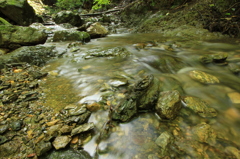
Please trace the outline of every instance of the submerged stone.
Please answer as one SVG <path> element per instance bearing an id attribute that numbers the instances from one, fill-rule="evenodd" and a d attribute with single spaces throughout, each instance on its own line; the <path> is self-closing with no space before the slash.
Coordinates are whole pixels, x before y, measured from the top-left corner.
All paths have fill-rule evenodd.
<path id="1" fill-rule="evenodd" d="M 162 133 L 161 134 L 156 140 L 155 143 L 163 149 L 165 150 L 167 148 L 167 144 L 168 146 L 171 142 L 171 134 L 170 134 L 166 131 Z"/>
<path id="2" fill-rule="evenodd" d="M 193 127 L 192 130 L 194 139 L 200 142 L 209 143 L 207 144 L 214 145 L 216 142 L 216 133 L 212 127 L 208 124 L 207 125 L 204 121 L 203 123 L 201 123 Z"/>
<path id="3" fill-rule="evenodd" d="M 194 71 L 190 71 L 189 74 L 191 78 L 202 83 L 207 84 L 215 84 L 220 83 L 219 79 L 218 78 L 214 76 L 201 71 L 195 70 Z"/>
<path id="4" fill-rule="evenodd" d="M 198 114 L 202 117 L 216 117 L 217 115 L 217 111 L 213 108 L 210 107 L 207 102 L 204 101 L 200 99 L 201 98 L 187 96 L 187 97 L 184 98 L 183 101 L 186 106 L 187 107 L 194 111 L 194 112 Z"/>
<path id="5" fill-rule="evenodd" d="M 176 90 L 172 91 L 169 91 L 161 92 L 158 99 L 156 106 L 155 105 L 156 112 L 160 117 L 162 119 L 174 119 L 177 115 L 178 114 L 180 109 L 181 109 L 181 104 L 180 93 Z"/>

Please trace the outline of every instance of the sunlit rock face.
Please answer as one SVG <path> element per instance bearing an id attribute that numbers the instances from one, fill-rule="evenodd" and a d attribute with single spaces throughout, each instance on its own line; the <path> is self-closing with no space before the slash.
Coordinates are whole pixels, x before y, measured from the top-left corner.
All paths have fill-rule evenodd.
<path id="1" fill-rule="evenodd" d="M 42 18 L 38 17 L 35 13 L 34 9 L 30 6 L 27 0 L 1 0 L 0 3 L 0 12 L 6 16 L 8 18 L 14 23 L 18 25 L 27 26 L 35 22 L 41 22 L 43 21 Z"/>

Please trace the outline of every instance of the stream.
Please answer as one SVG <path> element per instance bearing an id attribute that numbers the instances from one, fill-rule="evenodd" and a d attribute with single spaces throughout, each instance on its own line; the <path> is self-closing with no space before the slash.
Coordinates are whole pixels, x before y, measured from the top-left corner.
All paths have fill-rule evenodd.
<path id="1" fill-rule="evenodd" d="M 229 66 L 233 65 L 240 67 L 240 50 L 239 43 L 234 39 L 227 39 L 212 41 L 190 40 L 182 38 L 172 38 L 164 37 L 157 33 L 139 34 L 127 34 L 113 34 L 104 38 L 94 39 L 90 42 L 85 44 L 81 44 L 70 46 L 68 42 L 56 43 L 47 43 L 44 45 L 55 45 L 58 51 L 66 51 L 62 58 L 53 61 L 45 66 L 43 70 L 49 72 L 49 76 L 45 80 L 42 85 L 46 93 L 45 106 L 53 108 L 56 112 L 60 111 L 69 104 L 87 104 L 92 112 L 88 122 L 93 122 L 95 126 L 94 130 L 91 134 L 87 134 L 82 143 L 82 147 L 86 151 L 93 157 L 101 159 L 134 159 L 181 158 L 240 158 L 240 71 L 233 73 Z M 181 95 L 182 108 L 173 120 L 164 120 L 159 117 L 154 110 L 142 110 L 125 122 L 113 121 L 108 125 L 111 107 L 126 99 L 131 89 L 142 79 L 148 75 L 153 75 L 155 79 L 160 80 L 161 85 L 160 92 L 172 90 L 178 90 Z M 217 114 L 212 116 L 205 116 L 193 109 L 189 109 L 186 103 L 183 99 L 188 96 L 195 97 L 207 103 L 209 107 L 215 110 Z M 219 82 L 203 82 L 199 80 L 197 74 L 195 80 L 190 74 L 195 71 L 204 72 L 214 78 Z M 203 57 L 214 54 L 227 55 L 227 58 L 222 58 L 204 63 L 200 61 Z M 106 133 L 108 137 L 102 137 Z"/>

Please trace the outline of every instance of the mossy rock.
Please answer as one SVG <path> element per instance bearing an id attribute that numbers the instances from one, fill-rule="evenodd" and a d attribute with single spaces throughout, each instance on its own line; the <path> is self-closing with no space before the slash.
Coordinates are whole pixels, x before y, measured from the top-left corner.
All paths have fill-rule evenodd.
<path id="1" fill-rule="evenodd" d="M 90 41 L 90 35 L 86 32 L 82 32 L 74 30 L 62 30 L 60 31 L 56 31 L 53 37 L 53 41 L 55 42 L 66 41 L 79 41 L 86 42 Z"/>

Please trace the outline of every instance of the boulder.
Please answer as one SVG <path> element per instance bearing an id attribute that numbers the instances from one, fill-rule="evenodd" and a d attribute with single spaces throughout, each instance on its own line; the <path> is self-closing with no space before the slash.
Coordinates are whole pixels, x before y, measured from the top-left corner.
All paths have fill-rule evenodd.
<path id="1" fill-rule="evenodd" d="M 177 115 L 179 112 L 181 108 L 181 99 L 180 93 L 176 90 L 172 90 L 174 91 L 165 91 L 160 93 L 158 101 L 155 107 L 156 111 L 156 112 L 160 117 L 162 119 L 174 119 Z"/>
<path id="2" fill-rule="evenodd" d="M 23 47 L 22 47 L 13 51 L 13 52 L 7 54 L 0 57 L 0 68 L 3 68 L 5 64 L 26 62 L 31 64 L 41 66 L 45 64 L 50 58 L 57 56 L 55 49 L 54 51 L 55 46 L 47 46 L 49 47 L 43 46 L 25 46 Z"/>
<path id="3" fill-rule="evenodd" d="M 202 117 L 216 117 L 217 115 L 217 111 L 213 108 L 210 107 L 208 103 L 204 101 L 199 98 L 195 97 L 187 96 L 183 98 L 183 101 L 186 106 L 187 107 L 192 110 L 196 113 Z"/>
<path id="4" fill-rule="evenodd" d="M 201 83 L 206 84 L 215 84 L 220 83 L 219 79 L 216 77 L 207 73 L 201 71 L 195 70 L 189 72 L 189 76 L 193 79 Z"/>
<path id="5" fill-rule="evenodd" d="M 90 34 L 91 38 L 97 38 L 106 36 L 108 33 L 107 29 L 100 24 L 101 23 L 96 22 L 96 23 L 91 24 L 89 28 L 87 28 L 87 32 Z"/>
<path id="6" fill-rule="evenodd" d="M 0 12 L 3 14 L 12 21 L 16 24 L 19 25 L 27 26 L 33 23 L 34 22 L 43 22 L 42 18 L 38 17 L 35 13 L 33 8 L 29 5 L 27 0 L 0 0 Z"/>
<path id="7" fill-rule="evenodd" d="M 31 45 L 42 44 L 47 40 L 47 34 L 34 28 L 28 27 L 14 26 L 4 25 L 0 25 L 0 47 L 3 48 L 15 49 L 20 47 L 23 46 Z"/>
<path id="8" fill-rule="evenodd" d="M 57 31 L 54 33 L 53 40 L 54 42 L 65 41 L 79 41 L 86 42 L 90 41 L 90 35 L 88 33 L 84 32 L 82 32 L 74 30 L 60 30 L 62 31 Z"/>
<path id="9" fill-rule="evenodd" d="M 71 11 L 62 11 L 58 13 L 53 17 L 53 19 L 57 24 L 68 23 L 74 26 L 79 26 L 83 24 L 83 21 L 79 15 L 74 13 Z"/>

